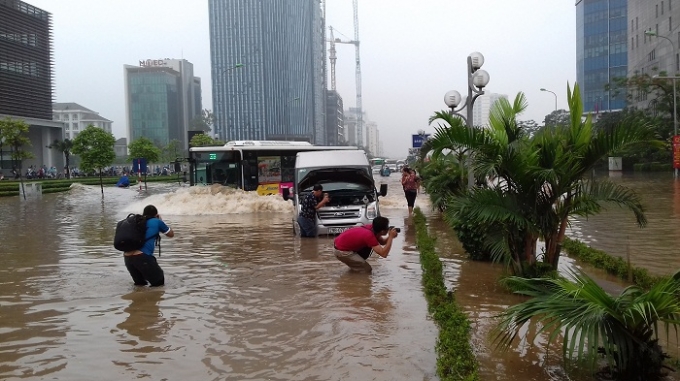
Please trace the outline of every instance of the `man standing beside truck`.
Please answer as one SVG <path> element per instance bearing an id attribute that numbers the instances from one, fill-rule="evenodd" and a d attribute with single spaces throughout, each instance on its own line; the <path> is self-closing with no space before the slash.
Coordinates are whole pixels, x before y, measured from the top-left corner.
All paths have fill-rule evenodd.
<path id="1" fill-rule="evenodd" d="M 317 235 L 316 211 L 325 205 L 329 202 L 328 194 L 323 194 L 323 188 L 321 184 L 315 184 L 312 191 L 305 196 L 300 205 L 301 209 L 297 221 L 299 225 L 301 237 L 316 237 Z"/>

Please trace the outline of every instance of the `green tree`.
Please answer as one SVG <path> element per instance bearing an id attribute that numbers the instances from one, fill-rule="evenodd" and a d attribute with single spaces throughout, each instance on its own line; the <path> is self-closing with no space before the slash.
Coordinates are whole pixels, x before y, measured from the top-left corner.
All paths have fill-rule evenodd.
<path id="1" fill-rule="evenodd" d="M 544 127 L 540 125 L 535 121 L 533 120 L 526 120 L 524 121 L 518 121 L 518 124 L 529 137 L 533 136 Z"/>
<path id="2" fill-rule="evenodd" d="M 496 337 L 497 343 L 501 348 L 508 348 L 517 336 L 521 328 L 532 319 L 538 319 L 534 323 L 542 325 L 538 332 L 547 332 L 551 343 L 558 335 L 563 334 L 562 350 L 565 361 L 574 360 L 588 363 L 594 369 L 601 354 L 605 356 L 611 375 L 618 380 L 656 380 L 662 377 L 663 360 L 667 357 L 658 343 L 659 323 L 663 325 L 668 336 L 670 326 L 676 328 L 680 323 L 680 283 L 678 273 L 673 277 L 663 280 L 656 284 L 647 292 L 636 286 L 629 286 L 616 297 L 608 294 L 590 278 L 583 274 L 570 274 L 571 280 L 560 277 L 555 279 L 528 279 L 513 277 L 504 281 L 517 293 L 532 298 L 524 302 L 513 306 L 502 314 Z"/>
<path id="3" fill-rule="evenodd" d="M 102 198 L 104 195 L 102 173 L 104 168 L 112 164 L 115 159 L 115 152 L 114 148 L 115 142 L 115 137 L 102 129 L 89 125 L 86 129 L 79 133 L 73 141 L 73 145 L 72 152 L 80 157 L 80 167 L 85 171 L 89 171 L 97 169 L 99 173 Z"/>
<path id="4" fill-rule="evenodd" d="M 615 78 L 606 87 L 612 98 L 619 97 L 625 98 L 629 104 L 637 106 L 630 112 L 642 113 L 652 120 L 654 128 L 660 139 L 667 143 L 665 147 L 666 157 L 670 158 L 672 151 L 672 136 L 674 132 L 674 119 L 673 80 L 669 78 L 654 78 L 657 74 L 663 77 L 669 76 L 666 72 L 653 69 L 652 75 L 648 74 L 636 74 L 629 77 Z M 680 108 L 678 108 L 678 120 L 680 120 Z M 646 157 L 647 160 L 654 160 L 657 158 Z"/>
<path id="5" fill-rule="evenodd" d="M 192 137 L 192 138 L 190 142 L 190 145 L 194 147 L 207 146 L 212 146 L 217 145 L 215 139 L 214 139 L 208 135 L 204 134 L 197 134 Z"/>
<path id="6" fill-rule="evenodd" d="M 472 153 L 469 158 L 478 185 L 461 197 L 454 198 L 446 210 L 447 220 L 467 219 L 480 227 L 494 226 L 485 232 L 485 241 L 494 259 L 511 264 L 516 274 L 524 274 L 527 266 L 534 268 L 536 260 L 536 243 L 540 237 L 546 242 L 542 260 L 551 268 L 557 269 L 566 227 L 571 216 L 588 216 L 600 212 L 607 201 L 632 210 L 639 225 L 644 226 L 646 222 L 639 196 L 621 185 L 604 180 L 598 181 L 589 178 L 596 163 L 610 153 L 632 145 L 653 140 L 653 132 L 648 124 L 641 124 L 636 120 L 625 120 L 616 128 L 610 131 L 593 131 L 590 116 L 582 121 L 582 106 L 577 85 L 574 90 L 568 89 L 570 112 L 569 125 L 544 129 L 534 137 L 528 137 L 517 122 L 517 116 L 528 106 L 524 94 L 519 93 L 512 104 L 506 99 L 499 100 L 492 108 L 489 129 L 469 129 L 447 112 L 436 113 L 433 120 L 442 119 L 447 125 L 438 126 L 432 144 L 435 151 L 467 149 Z"/>
<path id="7" fill-rule="evenodd" d="M 559 127 L 568 126 L 570 123 L 570 113 L 565 110 L 556 110 L 545 116 L 544 127 Z"/>
<path id="8" fill-rule="evenodd" d="M 11 151 L 10 156 L 14 167 L 18 161 L 18 167 L 16 170 L 18 171 L 22 190 L 24 190 L 24 199 L 26 198 L 23 181 L 23 177 L 21 176 L 23 160 L 35 157 L 31 152 L 25 150 L 25 147 L 32 145 L 27 135 L 30 127 L 24 120 L 14 120 L 8 117 L 1 121 L 0 122 L 0 137 L 4 138 L 5 142 L 9 147 Z"/>
<path id="9" fill-rule="evenodd" d="M 208 109 L 203 109 L 200 114 L 196 115 L 191 121 L 190 124 L 191 129 L 195 131 L 202 131 L 207 132 L 211 131 L 213 125 L 215 120 L 213 113 Z"/>
<path id="10" fill-rule="evenodd" d="M 184 151 L 181 146 L 181 141 L 174 139 L 169 142 L 169 144 L 161 149 L 160 159 L 163 163 L 167 163 L 174 162 L 177 158 L 181 158 L 185 156 Z"/>
<path id="11" fill-rule="evenodd" d="M 156 147 L 152 141 L 145 137 L 140 137 L 131 142 L 128 146 L 129 152 L 130 157 L 135 158 L 145 158 L 148 163 L 154 163 L 158 162 L 161 155 L 161 150 L 157 147 Z"/>
<path id="12" fill-rule="evenodd" d="M 60 152 L 62 152 L 65 158 L 66 176 L 69 180 L 71 178 L 70 171 L 70 159 L 72 155 L 73 141 L 67 138 L 62 141 L 58 140 L 54 140 L 53 144 L 46 146 L 51 149 L 55 149 Z"/>

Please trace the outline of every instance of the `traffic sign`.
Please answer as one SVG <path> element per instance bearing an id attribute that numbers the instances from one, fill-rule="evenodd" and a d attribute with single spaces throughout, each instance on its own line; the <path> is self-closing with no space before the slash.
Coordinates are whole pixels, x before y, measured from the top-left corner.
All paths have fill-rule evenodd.
<path id="1" fill-rule="evenodd" d="M 412 147 L 414 148 L 418 148 L 422 147 L 423 143 L 430 137 L 430 134 L 426 134 L 422 135 L 418 134 L 413 134 L 412 137 Z"/>

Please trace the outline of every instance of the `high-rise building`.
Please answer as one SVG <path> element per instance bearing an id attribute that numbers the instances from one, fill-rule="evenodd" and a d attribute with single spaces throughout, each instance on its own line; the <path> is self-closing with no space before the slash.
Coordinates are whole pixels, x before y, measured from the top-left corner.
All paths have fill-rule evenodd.
<path id="1" fill-rule="evenodd" d="M 674 51 L 675 47 L 680 48 L 680 2 L 661 1 L 628 0 L 628 26 L 630 37 L 628 41 L 628 65 L 629 75 L 642 74 L 654 75 L 664 71 L 667 76 L 675 76 L 680 70 L 680 59 L 678 51 Z M 650 31 L 660 37 L 646 35 L 644 31 Z"/>
<path id="2" fill-rule="evenodd" d="M 375 157 L 380 156 L 380 146 L 379 131 L 376 123 L 368 120 L 365 124 L 366 134 L 366 147 L 369 152 Z"/>
<path id="3" fill-rule="evenodd" d="M 488 127 L 489 123 L 489 119 L 492 106 L 498 100 L 502 98 L 508 99 L 508 96 L 504 94 L 490 93 L 486 93 L 476 99 L 474 104 L 473 111 L 473 126 Z"/>
<path id="4" fill-rule="evenodd" d="M 72 103 L 54 103 L 52 108 L 53 110 L 53 120 L 63 122 L 64 126 L 64 137 L 72 140 L 82 131 L 90 125 L 102 129 L 107 132 L 112 133 L 112 121 L 100 116 L 98 112 L 93 111 L 78 104 Z"/>
<path id="5" fill-rule="evenodd" d="M 358 118 L 358 109 L 355 107 L 349 107 L 349 109 L 344 111 L 345 137 L 346 141 L 349 145 L 356 146 L 359 141 L 365 141 L 365 139 L 359 139 L 358 136 L 357 122 Z M 361 120 L 365 121 L 366 119 L 365 112 Z"/>
<path id="6" fill-rule="evenodd" d="M 345 143 L 343 100 L 337 91 L 331 90 L 327 90 L 326 111 L 326 144 L 331 146 L 340 145 Z"/>
<path id="7" fill-rule="evenodd" d="M 33 154 L 34 158 L 25 160 L 21 163 L 12 163 L 8 150 L 0 150 L 0 170 L 8 168 L 14 164 L 61 167 L 63 163 L 63 154 L 47 147 L 55 140 L 62 140 L 63 123 L 52 121 L 53 86 L 52 81 L 52 50 L 51 17 L 50 13 L 19 0 L 0 0 L 0 119 L 9 118 L 26 122 L 29 126 L 28 137 L 32 145 L 25 148 Z"/>
<path id="8" fill-rule="evenodd" d="M 628 0 L 576 0 L 576 41 L 577 77 L 585 112 L 591 112 L 619 110 L 625 107 L 626 103 L 625 96 L 609 92 L 606 87 L 616 78 L 626 78 L 628 69 L 628 31 L 627 24 Z"/>
<path id="9" fill-rule="evenodd" d="M 127 133 L 130 143 L 140 137 L 146 137 L 158 145 L 165 146 L 172 140 L 178 140 L 184 149 L 188 148 L 188 133 L 191 129 L 191 121 L 202 113 L 200 78 L 193 76 L 193 64 L 184 59 L 160 59 L 158 60 L 139 60 L 139 66 L 125 65 L 125 84 Z"/>
<path id="10" fill-rule="evenodd" d="M 326 144 L 325 117 L 326 83 L 325 62 L 325 35 L 322 11 L 318 0 L 257 1 L 233 0 L 209 0 L 209 9 L 212 75 L 213 111 L 215 118 L 215 132 L 221 140 L 263 140 L 268 139 L 305 140 L 318 144 Z"/>

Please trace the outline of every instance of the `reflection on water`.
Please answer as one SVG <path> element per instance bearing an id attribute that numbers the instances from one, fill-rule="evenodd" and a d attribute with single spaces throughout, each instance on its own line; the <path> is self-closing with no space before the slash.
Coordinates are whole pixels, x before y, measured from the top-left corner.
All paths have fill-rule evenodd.
<path id="1" fill-rule="evenodd" d="M 302 239 L 292 236 L 292 205 L 275 196 L 265 197 L 219 187 L 179 187 L 173 184 L 151 184 L 148 192 L 107 187 L 102 201 L 99 187 L 75 186 L 69 193 L 48 195 L 24 202 L 16 198 L 0 198 L 0 249 L 4 265 L 0 269 L 0 380 L 39 379 L 89 380 L 94 374 L 103 379 L 278 380 L 336 380 L 359 379 L 390 380 L 435 380 L 436 356 L 434 350 L 438 331 L 428 316 L 421 285 L 421 270 L 412 219 L 408 215 L 398 176 L 383 179 L 390 185 L 388 196 L 381 201 L 381 212 L 402 230 L 387 259 L 372 257 L 373 274 L 353 274 L 332 256 L 332 238 Z M 473 321 L 472 343 L 481 365 L 481 380 L 567 380 L 560 366 L 559 346 L 553 346 L 546 357 L 546 339 L 529 326 L 526 337 L 506 352 L 495 351 L 489 336 L 496 323 L 493 317 L 520 299 L 498 288 L 501 267 L 466 260 L 460 245 L 421 194 L 416 202 L 429 216 L 430 229 L 437 235 L 448 284 Z M 612 209 L 604 215 L 573 223 L 571 233 L 602 249 L 619 254 L 629 251 L 633 262 L 664 274 L 680 262 L 672 253 L 679 237 L 674 226 L 680 213 L 680 188 L 661 175 L 641 178 L 619 178 L 621 182 L 643 191 L 650 224 L 645 230 L 636 229 L 632 215 Z M 178 233 L 174 239 L 163 239 L 160 263 L 166 273 L 166 288 L 134 288 L 120 256 L 112 247 L 114 224 L 128 213 L 141 211 L 149 202 L 156 205 L 164 219 Z M 564 267 L 575 266 L 570 258 L 563 258 Z"/>
<path id="2" fill-rule="evenodd" d="M 574 219 L 568 234 L 583 241 L 589 245 L 625 259 L 629 257 L 633 265 L 646 268 L 656 275 L 666 275 L 680 269 L 680 257 L 676 254 L 680 243 L 680 180 L 673 180 L 672 173 L 655 173 L 611 177 L 611 180 L 634 190 L 641 195 L 648 223 L 645 228 L 638 228 L 633 213 L 613 205 L 608 205 L 607 210 L 600 214 L 586 219 Z"/>

